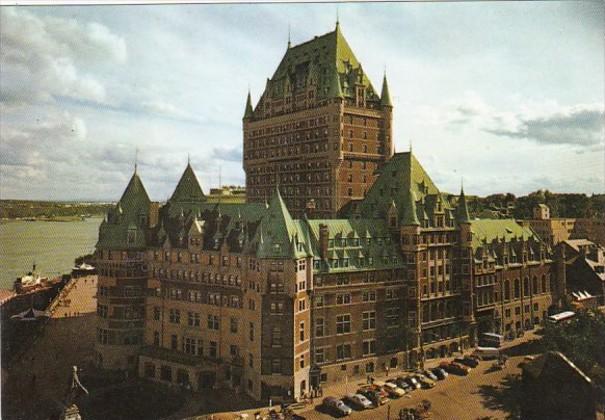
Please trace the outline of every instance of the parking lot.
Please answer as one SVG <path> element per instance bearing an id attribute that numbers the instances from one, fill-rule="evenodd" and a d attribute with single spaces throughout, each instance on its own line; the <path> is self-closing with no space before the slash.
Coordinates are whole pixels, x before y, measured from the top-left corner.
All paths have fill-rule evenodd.
<path id="1" fill-rule="evenodd" d="M 354 410 L 348 418 L 355 419 L 365 419 L 369 418 L 384 419 L 397 419 L 400 409 L 416 407 L 423 400 L 429 400 L 432 406 L 431 410 L 432 418 L 441 419 L 458 419 L 471 420 L 481 418 L 491 418 L 495 419 L 514 418 L 518 411 L 516 394 L 518 390 L 517 384 L 520 372 L 519 363 L 523 361 L 524 356 L 516 356 L 509 359 L 505 368 L 501 370 L 492 369 L 494 361 L 483 361 L 466 376 L 451 374 L 443 380 L 438 381 L 434 388 L 416 390 L 398 399 L 391 399 L 390 402 L 378 408 L 360 411 Z M 320 400 L 315 400 L 315 404 L 298 412 L 307 419 L 329 419 L 334 417 L 322 411 Z M 342 397 L 343 395 L 330 394 L 331 396 Z M 355 385 L 361 386 L 365 383 L 361 382 Z"/>

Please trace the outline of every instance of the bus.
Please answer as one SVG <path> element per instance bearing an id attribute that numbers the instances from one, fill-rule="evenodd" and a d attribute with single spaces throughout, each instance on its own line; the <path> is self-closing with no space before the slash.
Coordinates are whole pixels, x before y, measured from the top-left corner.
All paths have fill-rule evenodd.
<path id="1" fill-rule="evenodd" d="M 479 339 L 479 346 L 483 347 L 498 348 L 502 346 L 504 342 L 504 338 L 502 335 L 494 333 L 482 333 Z"/>
<path id="2" fill-rule="evenodd" d="M 563 312 L 551 315 L 547 317 L 547 322 L 551 324 L 558 324 L 574 317 L 575 316 L 575 312 L 571 311 L 565 311 Z"/>

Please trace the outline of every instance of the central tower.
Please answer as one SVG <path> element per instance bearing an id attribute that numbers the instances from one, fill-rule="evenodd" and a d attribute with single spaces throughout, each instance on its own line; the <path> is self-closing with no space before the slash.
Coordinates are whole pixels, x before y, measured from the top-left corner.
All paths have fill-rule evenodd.
<path id="1" fill-rule="evenodd" d="M 306 213 L 309 218 L 333 218 L 352 200 L 362 199 L 375 179 L 375 170 L 393 154 L 392 131 L 392 104 L 385 75 L 380 96 L 376 92 L 344 37 L 337 22 L 334 31 L 296 46 L 289 46 L 272 78 L 267 79 L 266 87 L 255 108 L 249 93 L 243 119 L 243 163 L 246 174 L 246 192 L 248 202 L 261 202 L 266 200 L 278 186 L 289 210 L 296 219 Z"/>

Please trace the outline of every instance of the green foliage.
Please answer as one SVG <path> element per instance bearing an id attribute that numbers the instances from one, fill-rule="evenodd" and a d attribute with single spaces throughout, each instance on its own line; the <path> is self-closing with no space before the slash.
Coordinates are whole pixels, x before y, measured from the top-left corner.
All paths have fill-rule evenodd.
<path id="1" fill-rule="evenodd" d="M 603 372 L 605 368 L 605 315 L 597 310 L 580 310 L 573 319 L 566 322 L 554 325 L 547 325 L 544 332 L 543 343 L 546 350 L 560 351 L 565 355 L 584 372 L 602 385 L 605 385 Z"/>
<path id="2" fill-rule="evenodd" d="M 485 210 L 498 210 L 505 217 L 512 217 L 520 219 L 528 219 L 533 217 L 533 210 L 536 205 L 541 204 L 546 204 L 551 209 L 551 217 L 579 218 L 586 217 L 605 218 L 605 194 L 594 194 L 588 197 L 586 194 L 568 193 L 554 193 L 547 190 L 538 190 L 525 196 L 517 197 L 510 193 L 505 194 L 501 193 L 497 194 L 493 194 L 485 197 L 473 197 L 468 199 L 470 212 L 475 216 Z M 513 211 L 509 214 L 508 209 Z"/>

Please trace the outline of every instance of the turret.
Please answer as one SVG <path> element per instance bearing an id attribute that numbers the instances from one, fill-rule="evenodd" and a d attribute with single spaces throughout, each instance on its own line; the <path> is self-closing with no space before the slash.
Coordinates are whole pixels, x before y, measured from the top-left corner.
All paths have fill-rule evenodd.
<path id="1" fill-rule="evenodd" d="M 253 116 L 253 109 L 252 104 L 250 91 L 248 91 L 247 99 L 245 109 L 245 111 L 243 119 L 246 120 L 251 119 Z"/>
<path id="2" fill-rule="evenodd" d="M 470 223 L 470 218 L 467 204 L 464 192 L 463 187 L 461 187 L 461 191 L 460 193 L 456 210 L 456 220 L 459 224 L 462 223 Z"/>
<path id="3" fill-rule="evenodd" d="M 381 94 L 381 100 L 380 102 L 382 107 L 393 107 L 389 91 L 386 75 L 386 73 L 385 72 L 383 79 L 382 89 Z"/>

